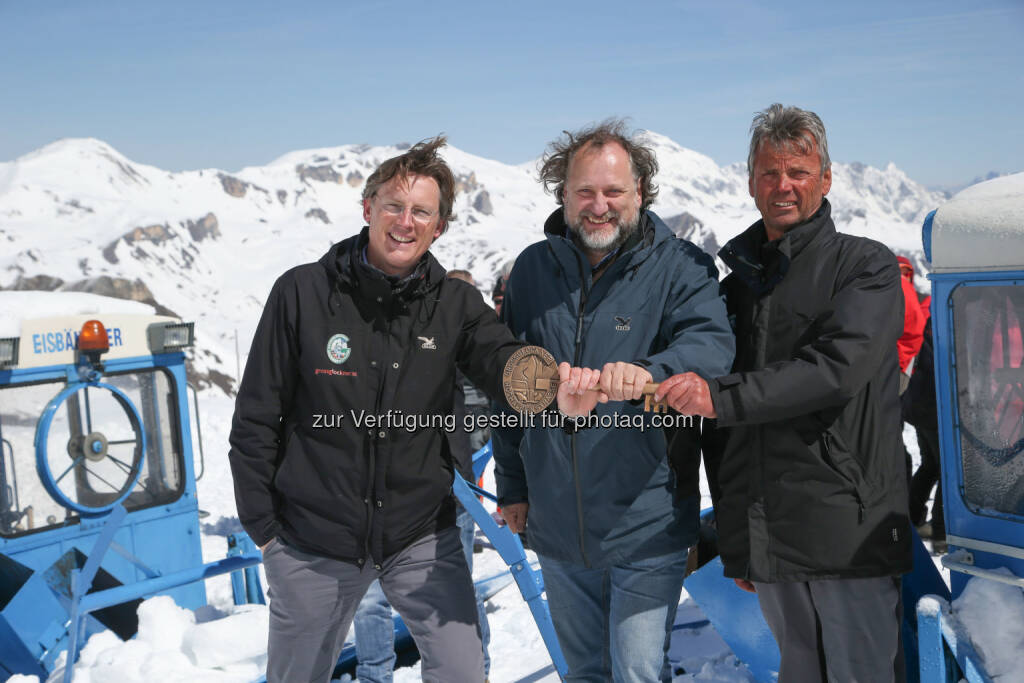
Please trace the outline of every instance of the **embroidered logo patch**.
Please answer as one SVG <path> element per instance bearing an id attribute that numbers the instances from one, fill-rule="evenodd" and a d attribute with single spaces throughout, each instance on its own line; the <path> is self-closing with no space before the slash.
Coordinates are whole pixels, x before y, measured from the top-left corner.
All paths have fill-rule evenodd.
<path id="1" fill-rule="evenodd" d="M 421 341 L 421 349 L 432 350 L 436 350 L 437 348 L 435 341 L 435 338 L 431 337 L 418 336 L 417 339 Z"/>
<path id="2" fill-rule="evenodd" d="M 630 331 L 631 327 L 630 328 L 631 317 L 614 316 L 616 323 L 617 323 L 615 329 L 618 331 Z"/>
<path id="3" fill-rule="evenodd" d="M 336 334 L 329 339 L 326 349 L 328 359 L 335 364 L 342 364 L 347 360 L 351 353 L 351 349 L 348 345 L 349 339 L 345 334 Z"/>

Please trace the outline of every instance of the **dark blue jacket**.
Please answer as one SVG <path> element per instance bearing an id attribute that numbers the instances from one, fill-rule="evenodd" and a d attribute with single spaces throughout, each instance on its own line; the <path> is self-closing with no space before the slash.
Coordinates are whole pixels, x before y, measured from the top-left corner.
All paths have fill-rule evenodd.
<path id="1" fill-rule="evenodd" d="M 529 246 L 518 258 L 507 285 L 502 314 L 516 336 L 548 349 L 558 362 L 599 369 L 607 362 L 634 362 L 647 367 L 656 382 L 680 372 L 694 371 L 709 379 L 729 370 L 734 357 L 734 341 L 712 258 L 688 241 L 678 239 L 655 214 L 642 213 L 639 240 L 629 245 L 594 283 L 586 256 L 568 238 L 561 208 L 545 222 L 546 240 Z M 502 504 L 529 501 L 528 521 L 531 545 L 539 554 L 596 567 L 665 554 L 695 542 L 699 498 L 690 491 L 677 495 L 675 477 L 666 454 L 666 435 L 637 404 L 615 402 L 597 406 L 597 419 L 642 420 L 644 427 L 594 427 L 571 435 L 556 427 L 493 430 L 498 493 Z M 700 465 L 696 449 L 690 458 L 693 468 Z"/>

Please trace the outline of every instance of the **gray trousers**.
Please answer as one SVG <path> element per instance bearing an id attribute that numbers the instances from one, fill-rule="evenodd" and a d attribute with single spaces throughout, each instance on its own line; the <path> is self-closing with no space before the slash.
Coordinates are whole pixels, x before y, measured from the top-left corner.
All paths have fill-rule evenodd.
<path id="1" fill-rule="evenodd" d="M 403 618 L 420 650 L 422 681 L 440 683 L 479 683 L 484 680 L 482 649 L 474 589 L 456 526 L 422 538 L 386 561 L 379 570 L 306 553 L 276 540 L 264 552 L 264 564 L 269 585 L 270 624 L 267 683 L 327 683 L 332 673 L 359 602 L 373 580 L 379 579 L 386 597 Z"/>
<path id="2" fill-rule="evenodd" d="M 899 578 L 879 578 L 820 580 L 804 582 L 755 583 L 762 612 L 779 646 L 781 657 L 778 683 L 902 683 L 905 679 L 905 664 L 901 638 L 902 604 Z"/>

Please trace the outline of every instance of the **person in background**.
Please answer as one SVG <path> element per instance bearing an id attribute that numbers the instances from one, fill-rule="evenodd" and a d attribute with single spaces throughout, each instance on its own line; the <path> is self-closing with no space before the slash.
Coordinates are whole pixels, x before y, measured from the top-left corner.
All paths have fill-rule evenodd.
<path id="1" fill-rule="evenodd" d="M 627 135 L 622 121 L 608 121 L 552 142 L 541 169 L 541 180 L 560 206 L 546 220 L 543 240 L 520 253 L 510 276 L 500 312 L 518 338 L 544 347 L 561 363 L 560 378 L 570 379 L 568 364 L 601 369 L 597 382 L 600 392 L 577 394 L 559 408 L 567 415 L 646 419 L 639 402 L 645 384 L 684 370 L 693 370 L 709 377 L 729 369 L 734 343 L 712 258 L 691 243 L 678 239 L 649 208 L 657 195 L 655 152 L 637 137 Z M 499 504 L 511 531 L 529 530 L 529 540 L 540 561 L 553 624 L 568 667 L 567 681 L 670 681 L 672 676 L 666 655 L 684 575 L 688 548 L 697 538 L 699 494 L 679 491 L 668 458 L 665 430 L 582 425 L 550 413 L 552 426 L 492 430 Z M 688 463 L 699 468 L 699 451 L 694 447 Z M 596 406 L 602 398 L 630 403 Z"/>
<path id="2" fill-rule="evenodd" d="M 922 537 L 931 539 L 933 551 L 941 553 L 946 551 L 946 535 L 944 523 L 941 478 L 941 471 L 934 369 L 934 357 L 930 313 L 930 296 L 919 296 L 921 312 L 925 319 L 922 344 L 915 361 L 907 390 L 901 396 L 903 421 L 914 426 L 920 455 L 920 464 L 910 481 L 909 506 L 910 518 Z M 909 260 L 898 256 L 902 277 L 913 285 L 914 270 Z M 929 522 L 927 504 L 934 486 L 935 494 Z"/>
<path id="3" fill-rule="evenodd" d="M 745 590 L 755 592 L 781 653 L 779 680 L 806 683 L 860 681 L 879 683 L 904 680 L 900 575 L 910 570 L 912 557 L 905 468 L 900 445 L 901 423 L 898 390 L 900 370 L 894 348 L 903 330 L 904 295 L 896 259 L 882 243 L 836 232 L 827 198 L 832 178 L 824 123 L 811 111 L 774 104 L 754 117 L 748 158 L 749 190 L 762 218 L 718 252 L 732 271 L 723 282 L 730 314 L 735 317 L 737 356 L 731 373 L 710 380 L 692 373 L 672 376 L 654 394 L 679 412 L 717 420 L 708 445 L 717 464 L 720 492 L 715 508 L 724 573 Z"/>
<path id="4" fill-rule="evenodd" d="M 396 659 L 392 608 L 380 587 L 379 581 L 375 581 L 359 603 L 353 622 L 357 660 L 356 677 L 361 683 L 391 683 Z M 487 413 L 488 399 L 458 370 L 456 374 L 454 411 L 457 429 L 447 434 L 450 449 L 458 472 L 468 481 L 472 481 L 472 455 L 489 440 L 485 429 L 463 430 L 467 415 L 474 416 Z M 470 513 L 457 501 L 456 524 L 459 528 L 464 555 L 471 574 L 473 565 L 475 525 Z M 477 593 L 476 600 L 482 640 L 485 679 L 489 675 L 490 661 L 488 650 L 490 631 L 483 600 Z M 464 270 L 449 270 L 446 277 L 462 280 L 475 287 L 475 282 L 469 272 Z"/>
<path id="5" fill-rule="evenodd" d="M 918 296 L 913 284 L 913 266 L 906 257 L 900 256 L 896 258 L 899 264 L 901 277 L 900 282 L 904 305 L 904 318 L 903 331 L 897 342 L 900 372 L 899 394 L 903 394 L 908 386 L 913 370 L 913 365 L 923 344 L 923 332 L 927 316 L 922 310 Z"/>
<path id="6" fill-rule="evenodd" d="M 514 260 L 510 260 L 501 268 L 497 275 L 492 291 L 491 298 L 496 312 L 500 317 L 502 303 L 503 303 L 506 286 L 514 264 Z"/>

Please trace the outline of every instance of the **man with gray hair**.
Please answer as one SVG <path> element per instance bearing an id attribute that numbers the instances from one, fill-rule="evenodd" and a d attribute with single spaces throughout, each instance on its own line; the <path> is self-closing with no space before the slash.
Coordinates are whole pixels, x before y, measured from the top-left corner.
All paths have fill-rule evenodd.
<path id="1" fill-rule="evenodd" d="M 542 164 L 541 179 L 560 205 L 544 223 L 545 240 L 528 247 L 517 259 L 507 285 L 501 316 L 519 338 L 546 348 L 562 364 L 562 378 L 588 371 L 601 392 L 581 393 L 559 404 L 563 414 L 592 418 L 559 426 L 557 412 L 527 429 L 497 429 L 492 432 L 499 502 L 510 529 L 520 533 L 529 522 L 529 541 L 540 560 L 553 623 L 568 666 L 567 681 L 671 681 L 666 654 L 686 565 L 687 547 L 696 540 L 699 497 L 695 483 L 700 454 L 693 447 L 685 454 L 686 474 L 670 468 L 666 430 L 653 425 L 638 403 L 645 384 L 688 369 L 709 378 L 729 370 L 734 344 L 712 259 L 691 243 L 678 239 L 649 208 L 657 195 L 655 153 L 625 131 L 622 121 L 609 121 L 553 142 Z M 630 402 L 598 405 L 599 399 Z M 614 417 L 627 426 L 606 426 Z"/>
<path id="2" fill-rule="evenodd" d="M 729 311 L 736 321 L 737 354 L 731 373 L 709 380 L 688 372 L 665 380 L 655 395 L 682 413 L 718 419 L 709 441 L 721 491 L 715 506 L 724 571 L 743 589 L 755 592 L 781 651 L 780 681 L 903 681 L 900 576 L 912 567 L 906 477 L 902 453 L 896 341 L 902 332 L 903 302 L 897 258 L 884 246 L 874 241 L 836 232 L 826 198 L 832 179 L 824 126 L 815 113 L 775 104 L 754 117 L 749 159 L 749 190 L 763 218 L 726 245 L 718 254 L 733 271 L 724 281 Z"/>

